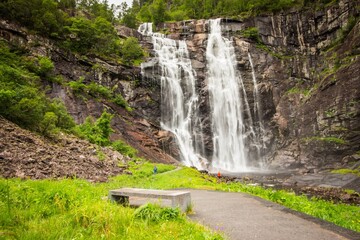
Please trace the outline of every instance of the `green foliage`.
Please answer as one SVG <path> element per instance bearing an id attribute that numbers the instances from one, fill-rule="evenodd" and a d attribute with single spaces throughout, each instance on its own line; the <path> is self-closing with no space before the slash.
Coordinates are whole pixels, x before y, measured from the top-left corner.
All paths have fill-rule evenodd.
<path id="1" fill-rule="evenodd" d="M 117 36 L 114 28 L 111 23 L 102 17 L 98 17 L 94 19 L 90 19 L 83 17 L 74 17 L 67 20 L 70 22 L 69 26 L 65 26 L 64 29 L 67 37 L 64 45 L 69 48 L 73 51 L 83 54 L 91 52 L 96 53 L 102 55 L 115 55 L 119 53 L 120 49 L 120 43 Z"/>
<path id="2" fill-rule="evenodd" d="M 144 56 L 143 50 L 139 44 L 137 39 L 133 37 L 128 37 L 123 43 L 121 50 L 121 54 L 124 61 L 124 63 L 131 65 L 133 64 L 135 60 L 140 59 Z"/>
<path id="3" fill-rule="evenodd" d="M 121 50 L 122 41 L 119 38 L 113 25 L 116 21 L 114 14 L 115 10 L 115 5 L 109 5 L 107 1 L 93 0 L 81 0 L 77 2 L 74 0 L 5 0 L 0 3 L 0 14 L 6 19 L 18 22 L 36 33 L 57 39 L 59 45 L 81 54 L 94 54 L 119 61 L 121 58 L 120 54 L 124 54 L 124 62 L 131 65 L 143 56 L 139 43 L 132 39 L 128 41 L 124 40 L 124 50 Z M 136 28 L 137 24 L 136 15 L 140 9 L 139 5 L 135 5 L 130 9 L 126 8 L 121 21 L 130 27 Z M 43 76 L 52 71 L 53 66 L 49 59 L 43 58 L 39 58 L 38 67 L 38 75 Z M 160 0 L 159 4 L 152 6 L 152 12 L 158 21 L 162 21 L 162 10 L 164 6 L 164 1 Z"/>
<path id="4" fill-rule="evenodd" d="M 53 0 L 4 0 L 1 4 L 1 15 L 7 18 L 15 21 L 29 28 L 34 30 L 40 34 L 49 36 L 56 37 L 60 36 L 63 26 L 67 17 L 66 13 L 58 8 L 58 3 Z"/>
<path id="5" fill-rule="evenodd" d="M 26 57 L 20 56 L 11 51 L 5 43 L 0 42 L 0 115 L 16 123 L 25 128 L 48 135 L 52 132 L 56 132 L 60 129 L 69 130 L 74 126 L 74 121 L 67 112 L 66 108 L 60 100 L 51 100 L 46 97 L 41 88 L 40 79 L 47 79 L 48 73 L 52 71 L 53 67 L 52 61 L 44 57 L 39 57 L 38 62 L 29 61 Z"/>
<path id="6" fill-rule="evenodd" d="M 92 82 L 91 83 L 87 85 L 88 84 L 83 83 L 84 79 L 82 76 L 79 80 L 75 81 L 71 81 L 67 83 L 67 84 L 75 94 L 79 95 L 85 93 L 91 95 L 92 97 L 99 98 L 107 99 L 124 108 L 128 111 L 130 112 L 133 110 L 121 94 L 116 94 L 109 88 L 105 86 Z"/>
<path id="7" fill-rule="evenodd" d="M 212 232 L 208 229 L 189 221 L 175 210 L 171 209 L 160 209 L 161 217 L 157 222 L 151 222 L 135 217 L 135 210 L 103 200 L 109 190 L 114 188 L 114 183 L 92 184 L 83 180 L 60 180 L 56 181 L 48 180 L 28 180 L 10 179 L 6 180 L 0 178 L 0 238 L 7 239 L 99 239 L 158 239 L 160 235 L 162 239 L 187 239 L 191 236 L 195 239 L 222 239 L 220 235 Z"/>
<path id="8" fill-rule="evenodd" d="M 112 97 L 112 92 L 109 88 L 93 82 L 92 82 L 88 85 L 86 85 L 86 88 L 89 94 L 94 97 L 101 97 L 109 99 Z"/>
<path id="9" fill-rule="evenodd" d="M 161 206 L 154 204 L 149 203 L 142 206 L 135 210 L 134 215 L 135 218 L 143 220 L 152 222 L 156 222 L 172 220 L 176 220 L 180 219 L 181 215 L 180 210 L 177 208 L 162 208 Z"/>
<path id="10" fill-rule="evenodd" d="M 346 141 L 340 138 L 329 136 L 331 137 L 317 137 L 313 136 L 315 137 L 306 138 L 305 141 L 309 142 L 310 141 L 321 141 L 325 142 L 338 144 L 342 145 L 347 143 Z"/>
<path id="11" fill-rule="evenodd" d="M 130 9 L 125 1 L 121 5 L 121 12 L 119 12 L 119 17 L 121 24 L 122 24 L 130 28 L 136 29 L 138 26 L 138 21 L 136 17 L 136 16 L 140 9 L 140 6 L 138 2 L 137 1 L 133 1 L 132 7 Z"/>
<path id="12" fill-rule="evenodd" d="M 138 11 L 135 11 L 138 13 L 137 17 L 144 22 L 152 22 L 156 24 L 166 21 L 173 20 L 177 21 L 189 19 L 196 19 L 220 17 L 231 17 L 240 18 L 244 16 L 252 16 L 267 12 L 276 12 L 292 8 L 299 8 L 305 5 L 303 0 L 251 0 L 183 0 L 168 2 L 170 1 L 158 0 L 151 1 L 146 1 Z"/>
<path id="13" fill-rule="evenodd" d="M 83 82 L 84 78 L 80 78 L 79 80 L 75 81 L 71 81 L 66 84 L 72 89 L 72 91 L 76 94 L 78 94 L 84 92 L 86 90 L 86 86 Z"/>
<path id="14" fill-rule="evenodd" d="M 108 4 L 108 1 L 90 0 L 79 0 L 77 1 L 78 7 L 78 9 L 86 12 L 90 14 L 92 19 L 93 18 L 100 17 L 106 19 L 107 21 L 112 22 L 115 18 L 114 14 L 116 10 L 116 6 Z"/>
<path id="15" fill-rule="evenodd" d="M 112 141 L 111 145 L 114 149 L 124 155 L 131 157 L 131 158 L 136 156 L 137 152 L 138 151 L 124 142 L 120 140 L 117 140 L 113 142 Z"/>
<path id="16" fill-rule="evenodd" d="M 309 95 L 311 91 L 311 89 L 303 89 L 297 86 L 292 87 L 291 89 L 287 90 L 285 94 L 303 94 L 305 96 L 309 96 Z"/>
<path id="17" fill-rule="evenodd" d="M 113 102 L 118 105 L 124 108 L 128 111 L 131 112 L 133 110 L 129 105 L 122 95 L 120 94 L 116 94 L 114 98 L 113 97 Z"/>
<path id="18" fill-rule="evenodd" d="M 100 117 L 95 121 L 90 117 L 86 118 L 85 122 L 83 124 L 76 126 L 75 131 L 77 135 L 86 139 L 92 143 L 102 146 L 107 146 L 111 143 L 109 139 L 110 135 L 113 131 L 110 124 L 113 115 L 104 111 Z"/>
<path id="19" fill-rule="evenodd" d="M 149 10 L 151 14 L 152 18 L 152 22 L 156 25 L 159 23 L 164 22 L 167 20 L 168 20 L 168 18 L 165 0 L 154 0 L 152 4 L 149 6 Z"/>
<path id="20" fill-rule="evenodd" d="M 46 112 L 42 120 L 39 124 L 40 132 L 44 135 L 51 136 L 51 135 L 56 133 L 56 124 L 58 120 L 58 118 L 54 112 Z"/>
<path id="21" fill-rule="evenodd" d="M 340 169 L 332 170 L 331 173 L 346 174 L 352 174 L 356 175 L 360 177 L 360 167 L 356 168 L 358 169 Z"/>
<path id="22" fill-rule="evenodd" d="M 246 38 L 248 38 L 256 42 L 257 43 L 262 43 L 262 41 L 259 35 L 258 29 L 255 27 L 251 27 L 241 31 L 241 35 Z"/>
<path id="23" fill-rule="evenodd" d="M 38 67 L 37 72 L 39 76 L 45 77 L 49 75 L 53 70 L 54 69 L 54 65 L 50 58 L 46 58 L 48 57 L 44 57 L 40 56 L 42 57 L 38 57 Z"/>
<path id="24" fill-rule="evenodd" d="M 173 11 L 169 13 L 170 15 L 170 19 L 176 21 L 180 21 L 188 19 L 186 12 L 180 9 Z"/>

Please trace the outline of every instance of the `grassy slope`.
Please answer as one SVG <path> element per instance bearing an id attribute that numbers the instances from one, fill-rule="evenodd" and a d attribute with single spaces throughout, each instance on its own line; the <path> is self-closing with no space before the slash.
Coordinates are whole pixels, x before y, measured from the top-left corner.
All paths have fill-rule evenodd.
<path id="1" fill-rule="evenodd" d="M 63 180 L 59 181 L 47 180 L 40 181 L 11 179 L 10 180 L 0 179 L 0 235 L 0 239 L 118 239 L 170 239 L 223 239 L 219 234 L 212 232 L 200 225 L 190 222 L 183 216 L 174 220 L 163 220 L 155 223 L 134 218 L 134 209 L 119 206 L 105 201 L 108 190 L 125 186 L 132 187 L 167 189 L 172 188 L 189 188 L 210 189 L 236 192 L 240 191 L 250 193 L 280 203 L 293 209 L 301 211 L 356 231 L 360 231 L 360 207 L 340 204 L 335 204 L 321 200 L 311 199 L 288 192 L 243 185 L 239 183 L 226 184 L 218 182 L 216 178 L 201 174 L 194 169 L 186 168 L 156 175 L 152 174 L 153 164 L 132 165 L 133 175 L 123 175 L 113 178 L 109 183 L 92 184 L 82 180 Z M 157 164 L 159 173 L 174 169 L 173 166 Z"/>

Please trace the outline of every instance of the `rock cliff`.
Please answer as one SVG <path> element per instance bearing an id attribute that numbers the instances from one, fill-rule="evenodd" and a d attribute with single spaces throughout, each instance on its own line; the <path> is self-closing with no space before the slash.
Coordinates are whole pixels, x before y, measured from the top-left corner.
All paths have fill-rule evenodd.
<path id="1" fill-rule="evenodd" d="M 263 138 L 266 148 L 262 150 L 263 156 L 270 168 L 296 169 L 303 172 L 315 172 L 319 170 L 356 166 L 360 159 L 360 48 L 359 1 L 341 0 L 336 4 L 321 10 L 306 9 L 269 14 L 242 20 L 222 19 L 223 36 L 234 40 L 237 58 L 237 68 L 245 82 L 244 86 L 248 96 L 250 105 L 254 104 L 252 79 L 253 68 L 258 82 L 262 109 L 262 120 L 264 124 L 264 133 Z M 78 80 L 82 76 L 85 83 L 94 82 L 107 86 L 122 94 L 135 111 L 130 112 L 108 101 L 97 99 L 93 97 L 76 95 L 65 84 L 49 83 L 48 96 L 61 98 L 76 121 L 81 124 L 88 115 L 99 117 L 104 108 L 115 115 L 112 124 L 116 132 L 112 135 L 112 139 L 121 139 L 138 149 L 141 155 L 154 161 L 174 162 L 179 153 L 173 137 L 168 132 L 160 130 L 160 85 L 156 74 L 141 76 L 139 68 L 122 65 L 94 56 L 81 57 L 63 50 L 50 41 L 30 34 L 24 29 L 5 21 L 0 21 L 0 37 L 27 50 L 32 54 L 48 56 L 55 62 L 56 73 L 63 76 L 65 82 Z M 192 61 L 198 80 L 197 90 L 200 94 L 200 116 L 205 129 L 205 149 L 209 158 L 212 154 L 212 146 L 206 74 L 206 62 L 205 51 L 209 28 L 207 20 L 188 20 L 182 22 L 158 24 L 157 29 L 166 33 L 169 38 L 186 40 Z M 135 36 L 140 39 L 144 47 L 148 49 L 153 57 L 151 40 L 128 28 L 117 27 L 119 37 Z M 250 62 L 250 56 L 253 62 L 252 69 Z"/>
<path id="2" fill-rule="evenodd" d="M 296 169 L 305 172 L 313 172 L 318 170 L 357 166 L 360 158 L 360 121 L 359 117 L 360 83 L 359 69 L 360 65 L 360 33 L 358 1 L 345 1 L 321 10 L 305 9 L 255 17 L 243 20 L 222 19 L 223 36 L 234 40 L 237 58 L 237 67 L 243 79 L 250 105 L 254 104 L 252 80 L 251 56 L 259 89 L 262 108 L 262 118 L 265 128 L 263 139 L 266 144 L 263 154 L 270 168 Z M 199 82 L 197 88 L 201 95 L 201 115 L 206 127 L 206 151 L 211 156 L 212 148 L 208 101 L 205 53 L 209 28 L 207 20 L 190 20 L 181 22 L 159 24 L 156 29 L 166 33 L 169 38 L 186 40 L 192 60 L 192 65 L 196 72 Z"/>
<path id="3" fill-rule="evenodd" d="M 156 90 L 160 86 L 142 84 L 139 67 L 131 67 L 100 58 L 96 56 L 82 56 L 76 55 L 57 46 L 56 42 L 50 40 L 30 33 L 24 28 L 15 24 L 2 20 L 0 23 L 0 37 L 14 46 L 30 55 L 37 56 L 45 56 L 50 58 L 54 64 L 55 68 L 54 74 L 61 76 L 61 81 L 57 82 L 44 82 L 44 89 L 47 89 L 47 95 L 53 98 L 60 98 L 65 104 L 69 112 L 74 118 L 77 123 L 83 123 L 86 117 L 91 116 L 98 119 L 104 109 L 113 114 L 112 126 L 115 131 L 111 136 L 112 140 L 121 139 L 138 150 L 139 155 L 155 162 L 173 163 L 177 161 L 162 150 L 172 148 L 171 141 L 171 136 L 161 131 L 159 124 L 159 106 L 160 102 L 159 95 Z M 114 103 L 103 98 L 84 93 L 77 94 L 66 84 L 71 81 L 77 81 L 81 78 L 84 84 L 88 84 L 92 82 L 108 87 L 116 93 L 121 94 L 134 110 L 130 112 Z M 129 35 L 133 34 L 138 35 L 136 30 L 126 29 L 125 33 Z M 119 37 L 123 37 L 124 32 L 124 28 L 118 28 Z"/>

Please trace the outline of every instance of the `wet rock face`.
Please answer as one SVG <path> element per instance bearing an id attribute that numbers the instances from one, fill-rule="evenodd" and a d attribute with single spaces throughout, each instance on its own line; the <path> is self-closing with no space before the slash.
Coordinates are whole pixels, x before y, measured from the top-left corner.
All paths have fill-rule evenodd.
<path id="1" fill-rule="evenodd" d="M 223 36 L 233 39 L 237 58 L 237 69 L 244 80 L 244 86 L 252 108 L 254 103 L 253 95 L 252 70 L 249 61 L 249 52 L 253 61 L 262 107 L 262 117 L 265 129 L 263 137 L 266 147 L 263 153 L 269 167 L 274 168 L 299 169 L 312 172 L 316 169 L 324 169 L 350 166 L 359 161 L 360 134 L 360 71 L 360 23 L 352 20 L 359 16 L 359 10 L 356 6 L 356 1 L 341 0 L 337 4 L 319 11 L 308 9 L 300 11 L 265 15 L 241 21 L 226 19 L 222 20 Z M 145 67 L 145 74 L 141 77 L 140 68 L 132 68 L 90 56 L 85 60 L 63 50 L 57 48 L 48 40 L 31 35 L 17 26 L 1 20 L 0 25 L 0 34 L 1 38 L 24 47 L 35 55 L 45 55 L 52 59 L 56 67 L 56 74 L 61 74 L 65 81 L 75 81 L 84 76 L 84 83 L 95 82 L 109 87 L 117 93 L 121 93 L 135 111 L 131 113 L 111 102 L 99 101 L 94 98 L 85 99 L 73 94 L 66 85 L 51 83 L 49 95 L 62 99 L 77 122 L 81 124 L 88 115 L 99 117 L 105 108 L 115 115 L 112 124 L 116 131 L 112 136 L 113 140 L 122 139 L 138 149 L 141 155 L 154 161 L 172 162 L 179 158 L 179 150 L 171 133 L 161 131 L 160 126 L 160 98 L 161 90 L 159 73 L 154 75 L 153 69 Z M 205 136 L 204 140 L 207 157 L 211 158 L 213 150 L 209 102 L 206 78 L 206 49 L 209 27 L 206 20 L 190 20 L 186 21 L 160 24 L 157 28 L 167 32 L 169 38 L 186 40 L 193 66 L 198 80 L 196 88 L 200 96 L 200 117 L 204 127 Z M 138 38 L 146 49 L 153 49 L 150 37 L 139 36 L 136 31 L 123 27 L 117 29 L 119 37 L 133 36 Z M 248 38 L 244 37 L 243 31 L 255 27 L 258 35 Z"/>
<path id="2" fill-rule="evenodd" d="M 353 1 L 343 0 L 337 4 L 319 11 L 309 9 L 305 10 L 257 17 L 242 21 L 222 20 L 223 36 L 233 39 L 237 57 L 237 67 L 244 81 L 244 85 L 251 107 L 254 102 L 252 98 L 253 86 L 248 54 L 251 54 L 261 97 L 262 113 L 265 129 L 264 139 L 266 144 L 265 157 L 270 167 L 275 168 L 308 169 L 306 170 L 335 168 L 351 162 L 345 159 L 355 159 L 360 148 L 359 127 L 360 120 L 359 111 L 360 90 L 359 67 L 360 23 L 353 20 L 360 14 Z M 205 52 L 209 28 L 206 20 L 192 20 L 178 23 L 168 23 L 157 26 L 169 33 L 168 37 L 186 40 L 194 68 L 198 78 L 197 90 L 200 94 L 200 114 L 206 130 L 206 148 L 210 157 L 212 152 L 211 129 L 211 120 L 206 117 L 210 115 L 207 90 Z M 241 32 L 251 27 L 257 29 L 259 38 L 245 38 Z M 348 34 L 342 40 L 338 39 L 348 28 Z"/>

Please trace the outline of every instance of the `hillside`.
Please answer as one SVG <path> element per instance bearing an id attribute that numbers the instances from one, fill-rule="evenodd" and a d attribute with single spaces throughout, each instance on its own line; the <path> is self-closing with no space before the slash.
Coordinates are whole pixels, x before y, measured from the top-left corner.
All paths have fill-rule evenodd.
<path id="1" fill-rule="evenodd" d="M 137 150 L 137 155 L 155 162 L 174 163 L 185 159 L 175 131 L 161 129 L 165 117 L 174 110 L 165 108 L 172 101 L 162 102 L 163 87 L 161 83 L 164 72 L 150 36 L 143 36 L 134 29 L 123 26 L 128 13 L 136 19 L 134 27 L 138 25 L 140 20 L 153 21 L 155 29 L 175 41 L 184 41 L 189 51 L 189 59 L 197 80 L 193 90 L 199 95 L 196 121 L 202 124 L 196 131 L 201 132 L 202 154 L 194 154 L 194 158 L 211 162 L 215 151 L 212 112 L 209 101 L 207 47 L 211 32 L 209 20 L 205 19 L 164 22 L 176 18 L 141 19 L 145 10 L 153 11 L 161 9 L 165 2 L 157 0 L 140 3 L 141 11 L 134 15 L 136 4 L 131 8 L 123 10 L 121 17 L 115 21 L 113 6 L 82 2 L 79 6 L 62 1 L 58 4 L 44 6 L 40 15 L 33 15 L 26 21 L 29 16 L 21 15 L 21 7 L 35 11 L 37 6 L 30 6 L 19 0 L 19 5 L 12 5 L 7 1 L 1 6 L 12 11 L 1 12 L 0 30 L 2 53 L 2 70 L 1 115 L 23 127 L 45 136 L 51 140 L 59 131 L 71 132 L 73 128 L 80 129 L 79 124 L 95 124 L 104 112 L 111 115 L 104 139 L 98 139 L 96 133 L 83 132 L 79 135 L 103 146 L 111 146 L 114 142 L 119 141 Z M 221 8 L 227 1 L 220 1 L 211 13 L 199 8 L 196 18 L 221 16 L 226 17 L 220 21 L 222 37 L 231 39 L 234 50 L 234 65 L 243 82 L 242 94 L 248 97 L 241 104 L 249 108 L 243 111 L 242 121 L 254 124 L 241 129 L 245 134 L 238 138 L 248 138 L 247 133 L 258 135 L 257 142 L 248 141 L 246 148 L 249 165 L 257 167 L 263 165 L 273 170 L 288 170 L 308 174 L 340 168 L 356 170 L 359 162 L 359 29 L 359 11 L 356 1 L 318 1 L 314 10 L 307 1 L 297 1 L 293 4 L 277 1 L 266 7 L 265 1 L 236 10 L 230 19 L 229 9 Z M 187 12 L 181 20 L 193 17 L 185 0 L 177 6 L 167 3 L 165 13 L 171 15 L 181 10 Z M 48 25 L 41 14 L 54 15 L 55 23 Z M 261 105 L 261 111 L 255 111 L 255 105 Z M 257 98 L 253 82 L 257 82 Z M 232 145 L 224 140 L 223 145 Z M 141 69 L 140 62 L 145 63 Z M 214 0 L 207 3 L 215 4 Z"/>
<path id="2" fill-rule="evenodd" d="M 123 174 L 127 167 L 127 163 L 131 158 L 122 155 L 118 152 L 108 148 L 102 147 L 92 144 L 87 141 L 78 139 L 73 136 L 62 134 L 58 135 L 56 139 L 50 140 L 23 129 L 0 116 L 0 175 L 6 178 L 38 179 L 53 178 L 57 179 L 62 178 L 80 178 L 95 182 L 103 181 L 107 181 L 110 176 Z"/>

